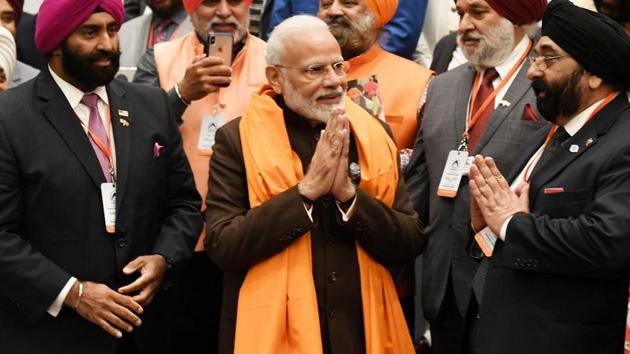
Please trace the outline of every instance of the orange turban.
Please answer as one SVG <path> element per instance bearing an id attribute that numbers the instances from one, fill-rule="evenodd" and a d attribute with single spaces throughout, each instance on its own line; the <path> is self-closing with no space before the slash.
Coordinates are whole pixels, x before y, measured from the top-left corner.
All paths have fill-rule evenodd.
<path id="1" fill-rule="evenodd" d="M 363 0 L 365 5 L 367 6 L 374 15 L 376 19 L 376 28 L 382 28 L 391 20 L 395 13 L 398 5 L 398 0 Z"/>
<path id="2" fill-rule="evenodd" d="M 189 15 L 196 10 L 199 5 L 204 1 L 202 0 L 183 0 L 183 3 L 186 10 Z M 251 5 L 252 1 L 253 0 L 245 0 L 245 2 L 249 5 Z"/>

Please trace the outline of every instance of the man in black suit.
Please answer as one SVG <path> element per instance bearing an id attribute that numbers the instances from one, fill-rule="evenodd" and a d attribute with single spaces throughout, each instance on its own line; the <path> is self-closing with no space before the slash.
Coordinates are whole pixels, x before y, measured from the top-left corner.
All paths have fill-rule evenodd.
<path id="1" fill-rule="evenodd" d="M 36 79 L 0 96 L 0 243 L 0 350 L 4 353 L 169 353 L 168 291 L 162 291 L 170 272 L 177 269 L 191 255 L 196 237 L 201 231 L 200 198 L 195 189 L 191 172 L 183 151 L 180 137 L 163 91 L 112 80 L 118 68 L 118 29 L 124 16 L 120 0 L 45 0 L 38 16 L 36 40 L 39 49 L 50 56 L 49 66 Z"/>
<path id="2" fill-rule="evenodd" d="M 471 172 L 470 192 L 475 202 L 471 211 L 473 227 L 481 232 L 477 238 L 487 258 L 483 260 L 473 282 L 474 293 L 481 307 L 471 330 L 471 353 L 494 354 L 619 354 L 623 352 L 628 298 L 628 271 L 630 267 L 630 169 L 630 106 L 625 90 L 630 87 L 630 70 L 626 64 L 630 53 L 630 41 L 623 28 L 606 16 L 575 6 L 568 0 L 554 0 L 548 5 L 543 20 L 542 37 L 536 47 L 537 54 L 528 73 L 537 96 L 538 110 L 555 125 L 533 135 L 516 157 L 513 170 L 506 181 L 490 157 L 477 156 Z"/>

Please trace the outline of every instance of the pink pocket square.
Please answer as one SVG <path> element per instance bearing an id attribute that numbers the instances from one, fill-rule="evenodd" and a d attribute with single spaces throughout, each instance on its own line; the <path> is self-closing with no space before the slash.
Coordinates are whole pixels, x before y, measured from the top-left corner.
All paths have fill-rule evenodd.
<path id="1" fill-rule="evenodd" d="M 530 103 L 527 103 L 524 108 L 523 114 L 522 116 L 522 120 L 528 120 L 536 122 L 539 121 L 538 115 L 537 115 L 535 111 L 532 107 Z"/>
<path id="2" fill-rule="evenodd" d="M 164 147 L 157 142 L 155 142 L 153 146 L 153 157 L 154 159 L 159 157 L 160 156 L 162 151 Z"/>

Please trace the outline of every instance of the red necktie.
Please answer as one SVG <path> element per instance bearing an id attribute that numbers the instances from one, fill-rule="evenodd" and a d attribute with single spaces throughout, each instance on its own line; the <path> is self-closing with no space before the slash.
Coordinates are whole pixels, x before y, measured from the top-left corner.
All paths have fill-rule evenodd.
<path id="1" fill-rule="evenodd" d="M 474 126 L 470 129 L 469 134 L 468 150 L 471 154 L 473 152 L 476 144 L 488 125 L 495 109 L 494 106 L 494 98 L 486 107 Z M 484 101 L 493 93 L 494 89 L 493 82 L 499 75 L 497 71 L 493 68 L 489 68 L 484 71 L 483 79 L 471 111 L 471 118 L 475 115 Z"/>
<path id="2" fill-rule="evenodd" d="M 150 44 L 154 45 L 165 41 L 168 40 L 167 35 L 167 29 L 174 21 L 171 19 L 166 19 L 157 24 L 154 34 L 152 43 Z"/>

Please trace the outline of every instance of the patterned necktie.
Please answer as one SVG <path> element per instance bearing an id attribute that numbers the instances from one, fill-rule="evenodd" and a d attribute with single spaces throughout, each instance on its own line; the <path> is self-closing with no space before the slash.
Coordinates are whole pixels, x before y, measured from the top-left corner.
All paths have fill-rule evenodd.
<path id="1" fill-rule="evenodd" d="M 265 3 L 265 0 L 253 0 L 250 6 L 249 11 L 250 18 L 249 29 L 250 33 L 255 36 L 260 37 L 261 28 L 261 19 L 262 15 L 263 7 Z"/>
<path id="2" fill-rule="evenodd" d="M 161 21 L 156 25 L 155 30 L 153 35 L 153 39 L 151 44 L 152 46 L 158 43 L 164 42 L 164 41 L 168 40 L 167 35 L 167 30 L 171 24 L 175 22 L 171 19 L 166 19 Z"/>
<path id="3" fill-rule="evenodd" d="M 81 102 L 89 108 L 90 112 L 88 127 L 89 131 L 93 134 L 107 147 L 109 147 L 109 141 L 107 132 L 104 126 L 97 106 L 98 100 L 98 96 L 94 93 L 84 94 Z M 97 145 L 89 134 L 88 135 L 92 146 L 101 166 L 104 175 L 107 182 L 112 182 L 112 177 L 109 171 L 109 159 L 101 149 Z"/>
<path id="4" fill-rule="evenodd" d="M 493 93 L 494 90 L 493 81 L 500 76 L 494 68 L 489 68 L 484 71 L 483 79 L 481 84 L 471 111 L 471 117 L 475 115 L 484 101 Z M 472 153 L 479 139 L 487 127 L 494 112 L 494 98 L 483 112 L 469 133 L 468 151 Z"/>
<path id="5" fill-rule="evenodd" d="M 544 165 L 552 158 L 554 154 L 562 148 L 563 144 L 570 136 L 566 130 L 562 127 L 558 127 L 554 133 L 548 144 L 545 148 L 540 158 L 534 167 L 530 175 L 533 176 Z"/>

